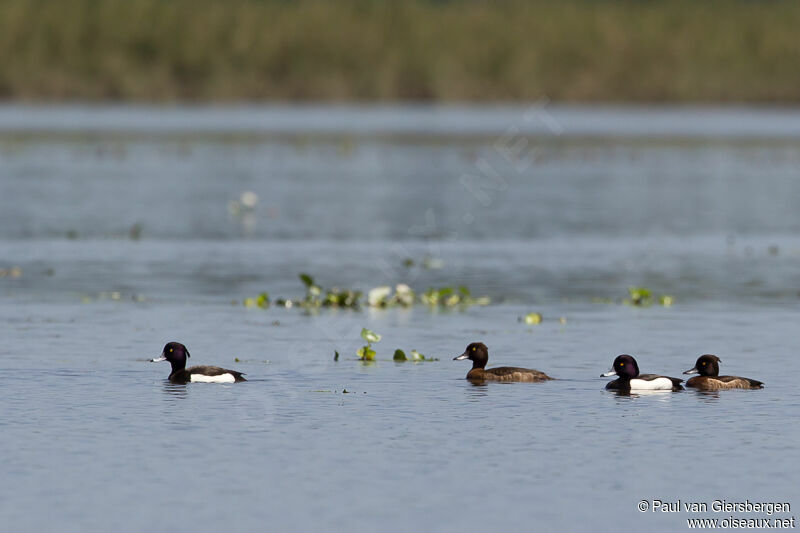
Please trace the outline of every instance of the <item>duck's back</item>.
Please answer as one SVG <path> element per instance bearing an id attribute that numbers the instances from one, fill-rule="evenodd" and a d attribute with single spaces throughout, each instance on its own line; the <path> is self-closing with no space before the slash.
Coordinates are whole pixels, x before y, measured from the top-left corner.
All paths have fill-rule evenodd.
<path id="1" fill-rule="evenodd" d="M 554 379 L 538 370 L 515 367 L 498 367 L 487 369 L 473 369 L 467 374 L 467 379 L 474 380 L 485 380 L 511 382 L 535 382 L 551 380 Z"/>
<path id="2" fill-rule="evenodd" d="M 742 389 L 756 389 L 763 388 L 763 382 L 747 378 L 735 376 L 697 376 L 688 380 L 686 384 L 687 386 L 704 390 Z"/>

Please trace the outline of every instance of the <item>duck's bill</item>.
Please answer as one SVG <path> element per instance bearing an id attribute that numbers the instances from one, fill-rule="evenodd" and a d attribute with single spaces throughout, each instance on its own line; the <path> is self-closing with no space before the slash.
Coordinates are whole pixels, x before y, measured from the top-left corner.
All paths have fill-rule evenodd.
<path id="1" fill-rule="evenodd" d="M 699 372 L 697 368 L 695 366 L 694 368 L 687 370 L 682 373 L 685 375 L 694 374 L 698 374 Z"/>
<path id="2" fill-rule="evenodd" d="M 613 369 L 600 375 L 600 377 L 607 377 L 614 376 L 618 375 L 616 370 Z"/>
<path id="3" fill-rule="evenodd" d="M 167 360 L 165 356 L 162 355 L 162 356 L 155 358 L 151 359 L 150 362 L 161 362 Z"/>
<path id="4" fill-rule="evenodd" d="M 469 353 L 465 352 L 460 355 L 456 356 L 453 360 L 461 360 L 468 359 L 468 354 Z"/>

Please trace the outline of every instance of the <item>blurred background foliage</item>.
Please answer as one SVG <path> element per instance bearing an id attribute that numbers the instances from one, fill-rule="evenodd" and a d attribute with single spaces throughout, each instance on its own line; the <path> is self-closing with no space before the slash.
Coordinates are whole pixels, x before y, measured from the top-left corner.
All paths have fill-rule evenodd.
<path id="1" fill-rule="evenodd" d="M 680 0 L 439 1 L 319 0 L 299 1 L 243 0 L 0 0 L 0 98 L 7 100 L 48 101 L 76 100 L 139 101 L 520 101 L 547 97 L 554 101 L 619 102 L 800 102 L 800 1 Z"/>

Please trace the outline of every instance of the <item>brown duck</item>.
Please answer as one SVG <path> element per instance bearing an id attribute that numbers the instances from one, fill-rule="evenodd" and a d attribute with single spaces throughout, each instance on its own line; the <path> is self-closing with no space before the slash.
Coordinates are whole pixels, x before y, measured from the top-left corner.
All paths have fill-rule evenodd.
<path id="1" fill-rule="evenodd" d="M 715 355 L 709 354 L 700 356 L 697 360 L 695 367 L 682 373 L 685 374 L 701 374 L 686 381 L 686 386 L 704 390 L 739 389 L 758 389 L 763 388 L 763 383 L 759 381 L 747 378 L 735 376 L 719 376 L 719 364 L 722 360 Z"/>
<path id="2" fill-rule="evenodd" d="M 484 343 L 476 342 L 468 345 L 464 353 L 454 358 L 454 360 L 461 360 L 468 359 L 473 361 L 473 367 L 467 374 L 466 379 L 474 381 L 528 382 L 539 382 L 555 379 L 538 370 L 515 367 L 498 367 L 487 369 L 485 367 L 488 361 L 488 349 Z"/>

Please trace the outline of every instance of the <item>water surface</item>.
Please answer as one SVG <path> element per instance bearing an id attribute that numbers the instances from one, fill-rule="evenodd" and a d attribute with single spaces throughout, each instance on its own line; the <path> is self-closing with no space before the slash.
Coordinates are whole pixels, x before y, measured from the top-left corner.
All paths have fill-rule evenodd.
<path id="1" fill-rule="evenodd" d="M 545 109 L 562 124 L 559 130 L 521 118 L 528 109 L 471 110 L 379 109 L 182 110 L 160 113 L 120 108 L 0 109 L 0 373 L 0 456 L 5 482 L 0 490 L 0 516 L 10 530 L 161 531 L 177 528 L 197 531 L 287 529 L 476 531 L 481 529 L 610 530 L 619 522 L 654 531 L 685 529 L 687 518 L 730 515 L 638 512 L 639 500 L 799 502 L 795 335 L 800 293 L 800 156 L 795 115 L 760 110 Z M 247 309 L 240 302 L 265 290 L 275 297 L 301 297 L 298 272 L 311 272 L 322 285 L 361 289 L 404 282 L 416 289 L 463 284 L 494 303 L 465 310 L 326 310 L 310 315 L 296 309 Z M 600 374 L 622 352 L 636 354 L 643 371 L 677 376 L 707 351 L 722 357 L 722 371 L 766 381 L 765 390 L 618 396 L 605 392 Z M 234 385 L 169 385 L 166 366 L 147 363 L 169 339 L 187 343 L 195 364 L 217 364 L 245 371 L 250 381 Z M 449 360 L 475 339 L 489 345 L 491 363 L 535 367 L 561 379 L 550 383 L 472 385 L 463 379 L 469 364 Z M 675 306 L 640 309 L 620 304 L 632 284 L 675 296 Z M 379 361 L 368 366 L 354 359 L 362 326 L 380 332 Z M 390 362 L 394 348 L 416 349 L 440 361 L 418 364 Z M 257 193 L 260 202 L 249 212 L 231 208 L 245 190 Z M 532 310 L 546 318 L 536 327 L 517 321 Z M 424 268 L 426 257 L 436 259 L 441 268 Z"/>

